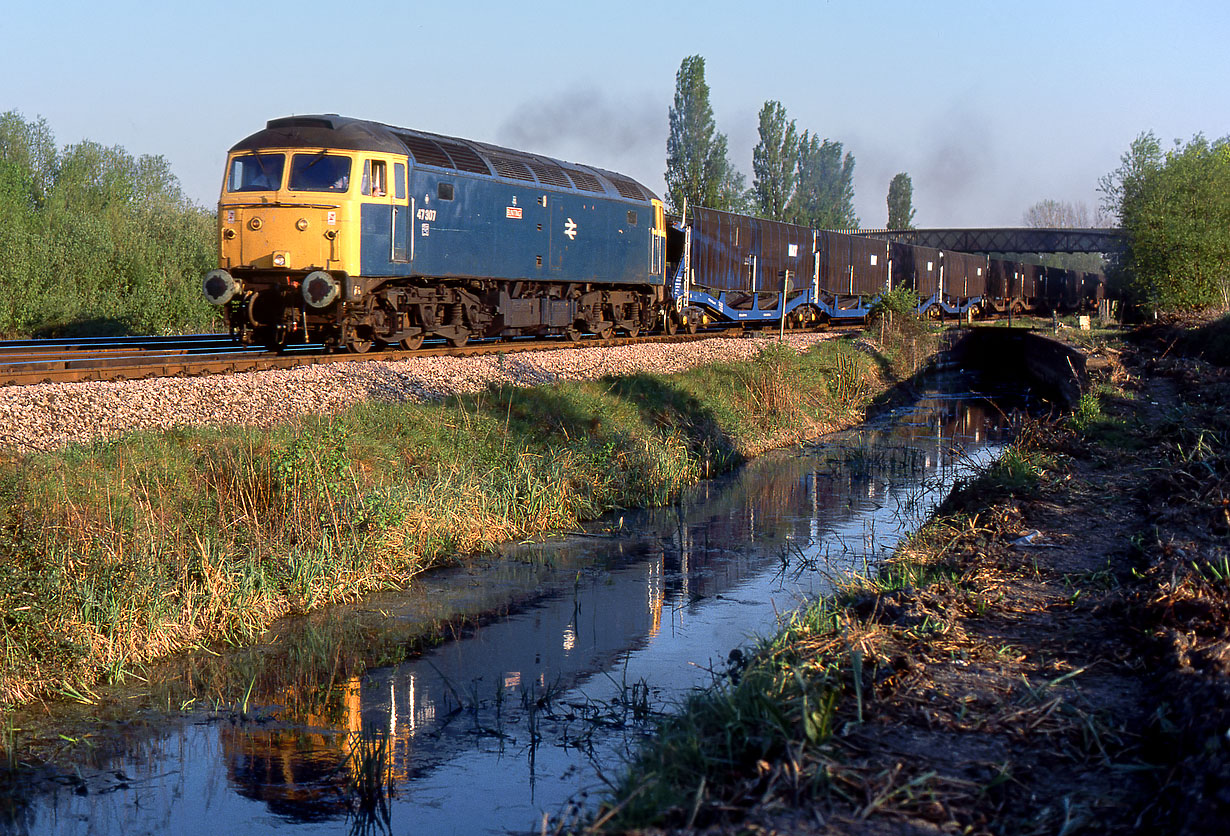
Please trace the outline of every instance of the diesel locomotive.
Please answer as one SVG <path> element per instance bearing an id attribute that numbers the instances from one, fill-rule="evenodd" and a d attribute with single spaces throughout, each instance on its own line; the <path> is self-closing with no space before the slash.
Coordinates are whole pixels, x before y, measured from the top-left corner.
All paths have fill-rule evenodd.
<path id="1" fill-rule="evenodd" d="M 218 214 L 219 266 L 204 278 L 205 297 L 223 308 L 233 334 L 240 340 L 279 348 L 294 340 L 344 346 L 361 354 L 377 343 L 417 348 L 425 337 L 440 337 L 459 347 L 472 336 L 563 335 L 633 333 L 654 326 L 664 304 L 666 218 L 662 202 L 631 177 L 494 146 L 331 115 L 277 119 L 230 149 Z"/>
<path id="2" fill-rule="evenodd" d="M 906 286 L 918 293 L 920 313 L 938 315 L 1013 310 L 1076 309 L 1100 297 L 1104 280 L 1095 276 L 924 248 L 697 207 L 669 218 L 661 200 L 636 180 L 621 173 L 478 142 L 328 114 L 276 119 L 229 150 L 218 211 L 219 264 L 204 277 L 204 296 L 222 309 L 234 339 L 279 350 L 292 343 L 316 343 L 361 353 L 386 344 L 413 350 L 432 337 L 460 347 L 473 337 L 633 335 L 649 330 L 673 332 L 716 322 L 798 326 L 866 317 L 874 300 L 887 289 Z"/>

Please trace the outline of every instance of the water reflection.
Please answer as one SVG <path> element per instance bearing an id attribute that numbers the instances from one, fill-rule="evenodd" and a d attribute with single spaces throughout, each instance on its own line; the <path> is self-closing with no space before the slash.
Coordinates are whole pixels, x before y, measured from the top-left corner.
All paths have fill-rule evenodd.
<path id="1" fill-rule="evenodd" d="M 311 699 L 290 692 L 266 705 L 242 719 L 182 726 L 161 740 L 153 757 L 131 757 L 109 765 L 134 779 L 104 796 L 63 795 L 33 806 L 28 828 L 31 833 L 270 832 L 294 823 L 296 834 L 356 830 L 444 833 L 531 831 L 541 817 L 602 788 L 602 776 L 633 750 L 647 721 L 693 687 L 708 683 L 733 648 L 772 630 L 778 614 L 829 588 L 834 575 L 872 565 L 931 510 L 961 471 L 992 455 L 1003 434 L 1003 414 L 979 401 L 939 396 L 923 401 L 890 422 L 763 457 L 732 476 L 697 486 L 676 507 L 624 514 L 620 532 L 519 546 L 480 574 L 447 573 L 427 579 L 420 589 L 378 602 L 390 622 L 436 616 L 450 606 L 489 606 L 500 598 L 510 614 L 481 624 L 416 659 L 334 684 Z M 392 785 L 389 823 L 361 812 L 355 798 L 372 777 L 380 787 Z M 354 752 L 360 730 L 388 742 L 387 755 L 374 764 Z"/>

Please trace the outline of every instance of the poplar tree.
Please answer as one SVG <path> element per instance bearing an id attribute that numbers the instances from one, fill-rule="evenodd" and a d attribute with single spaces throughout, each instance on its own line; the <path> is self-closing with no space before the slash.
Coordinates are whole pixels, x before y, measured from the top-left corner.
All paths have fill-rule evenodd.
<path id="1" fill-rule="evenodd" d="M 704 77 L 704 59 L 699 54 L 684 58 L 676 77 L 676 87 L 673 106 L 669 109 L 669 132 L 667 140 L 667 169 L 665 173 L 668 207 L 675 213 L 681 212 L 685 201 L 689 204 L 724 210 L 738 209 L 742 206 L 743 178 L 730 164 L 727 157 L 727 137 L 717 131 L 709 96 L 709 89 Z"/>
<path id="2" fill-rule="evenodd" d="M 794 119 L 787 122 L 785 107 L 779 101 L 766 101 L 759 114 L 759 142 L 753 150 L 753 198 L 756 210 L 764 217 L 775 220 L 785 220 L 786 211 L 795 188 L 799 140 Z"/>
<path id="3" fill-rule="evenodd" d="M 786 214 L 793 223 L 825 229 L 854 229 L 859 225 L 853 206 L 853 173 L 855 161 L 850 153 L 843 154 L 843 143 L 821 138 L 804 130 L 797 155 L 795 192 Z"/>
<path id="4" fill-rule="evenodd" d="M 893 177 L 888 188 L 887 199 L 888 216 L 887 229 L 912 229 L 915 210 L 912 205 L 912 182 L 910 176 L 902 171 Z"/>

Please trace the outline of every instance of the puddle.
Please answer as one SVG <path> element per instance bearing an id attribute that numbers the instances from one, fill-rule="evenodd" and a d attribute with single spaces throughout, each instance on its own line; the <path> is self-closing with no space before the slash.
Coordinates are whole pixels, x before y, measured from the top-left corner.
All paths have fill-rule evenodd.
<path id="1" fill-rule="evenodd" d="M 732 649 L 773 631 L 779 615 L 830 589 L 834 575 L 873 566 L 926 517 L 959 476 L 996 455 L 1005 438 L 1003 413 L 971 395 L 934 395 L 873 425 L 767 455 L 732 475 L 700 485 L 673 508 L 623 513 L 592 528 L 594 534 L 516 546 L 482 564 L 430 575 L 409 592 L 374 596 L 347 611 L 374 637 L 406 634 L 462 613 L 498 613 L 456 631 L 444 642 L 413 659 L 340 681 L 287 682 L 228 716 L 192 714 L 140 734 L 125 755 L 90 765 L 89 780 L 36 796 L 20 808 L 13 830 L 29 834 L 402 833 L 460 834 L 538 832 L 544 819 L 595 801 L 657 715 L 721 671 Z M 387 756 L 365 763 L 350 759 L 351 747 L 361 730 L 387 746 Z M 390 790 L 375 807 L 360 810 L 364 775 Z M 318 652 L 328 668 L 328 642 Z"/>

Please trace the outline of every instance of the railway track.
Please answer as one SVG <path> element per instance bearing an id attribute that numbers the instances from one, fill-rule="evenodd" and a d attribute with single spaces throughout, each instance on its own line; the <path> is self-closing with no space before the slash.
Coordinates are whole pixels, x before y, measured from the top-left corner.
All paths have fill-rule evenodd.
<path id="1" fill-rule="evenodd" d="M 526 339 L 478 342 L 457 349 L 442 342 L 411 351 L 392 348 L 368 354 L 324 353 L 322 346 L 295 346 L 278 355 L 259 347 L 242 347 L 223 335 L 202 335 L 183 337 L 92 338 L 73 340 L 33 340 L 0 342 L 0 385 L 18 386 L 45 383 L 121 380 L 225 374 L 312 365 L 437 356 L 463 356 L 655 343 L 683 343 L 719 336 L 729 337 L 753 333 L 733 328 L 686 334 L 588 339 L 573 343 L 560 339 Z"/>

